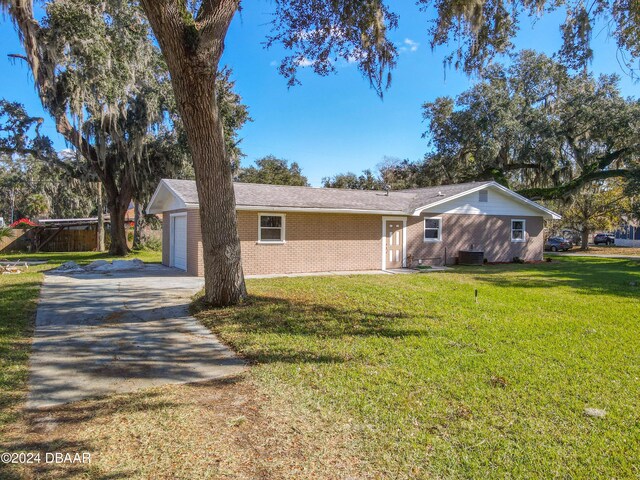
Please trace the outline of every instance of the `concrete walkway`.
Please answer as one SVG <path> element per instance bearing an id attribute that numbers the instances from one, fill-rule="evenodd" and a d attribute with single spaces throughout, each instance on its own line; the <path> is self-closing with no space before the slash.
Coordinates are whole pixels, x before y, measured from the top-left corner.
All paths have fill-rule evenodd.
<path id="1" fill-rule="evenodd" d="M 187 309 L 192 297 L 203 285 L 203 279 L 186 275 L 179 271 L 158 265 L 148 265 L 142 270 L 104 274 L 47 274 L 43 283 L 36 319 L 36 328 L 30 365 L 30 385 L 27 408 L 41 408 L 113 393 L 128 392 L 157 385 L 203 381 L 234 374 L 244 369 L 244 363 L 204 327 L 188 314 Z"/>

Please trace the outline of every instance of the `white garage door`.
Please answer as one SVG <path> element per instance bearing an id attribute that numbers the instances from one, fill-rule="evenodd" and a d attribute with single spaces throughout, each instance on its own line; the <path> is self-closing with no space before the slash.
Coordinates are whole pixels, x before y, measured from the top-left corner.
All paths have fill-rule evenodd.
<path id="1" fill-rule="evenodd" d="M 173 219 L 173 229 L 171 238 L 172 254 L 172 266 L 183 270 L 187 270 L 187 263 L 186 240 L 187 233 L 186 224 L 186 216 L 175 216 Z"/>

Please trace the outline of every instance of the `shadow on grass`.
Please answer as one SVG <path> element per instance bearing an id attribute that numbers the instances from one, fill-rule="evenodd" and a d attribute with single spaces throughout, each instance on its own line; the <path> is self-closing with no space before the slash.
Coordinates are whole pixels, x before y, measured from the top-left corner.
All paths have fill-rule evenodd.
<path id="1" fill-rule="evenodd" d="M 39 292 L 40 282 L 33 280 L 24 281 L 20 282 L 16 280 L 18 276 L 11 275 L 2 279 L 11 283 L 0 283 L 0 363 L 2 367 L 0 374 L 0 427 L 5 423 L 13 421 L 18 415 L 17 406 L 24 400 L 28 375 L 28 359 L 31 348 L 30 340 L 33 334 L 36 305 L 36 301 Z"/>
<path id="2" fill-rule="evenodd" d="M 17 461 L 13 463 L 0 462 L 0 477 L 4 480 L 15 480 L 29 478 L 65 479 L 75 475 L 80 475 L 88 473 L 89 465 L 78 464 L 61 466 L 51 461 L 47 462 L 47 453 L 59 452 L 72 454 L 84 452 L 91 452 L 90 446 L 83 442 L 67 441 L 59 439 L 53 442 L 39 441 L 26 441 L 0 445 L 0 451 L 12 454 L 30 454 L 30 464 Z M 35 455 L 39 453 L 39 460 Z"/>
<path id="3" fill-rule="evenodd" d="M 219 309 L 212 309 L 200 300 L 192 304 L 192 313 L 204 324 L 215 332 L 220 332 L 219 326 L 231 324 L 233 332 L 244 335 L 280 335 L 312 337 L 318 340 L 345 337 L 374 337 L 397 338 L 433 335 L 428 326 L 420 329 L 402 327 L 406 322 L 401 321 L 412 317 L 403 312 L 356 308 L 341 307 L 308 302 L 297 302 L 281 298 L 266 296 L 252 296 L 245 304 L 231 308 Z M 295 363 L 341 363 L 352 359 L 342 356 L 302 349 L 298 346 L 290 349 L 264 350 L 248 354 L 244 352 L 249 361 L 260 363 L 278 362 Z M 235 345 L 231 342 L 234 349 L 242 351 L 241 345 Z M 225 336 L 225 340 L 229 342 L 229 336 Z"/>
<path id="4" fill-rule="evenodd" d="M 581 294 L 601 294 L 637 298 L 640 294 L 640 262 L 626 259 L 574 258 L 553 262 L 529 265 L 496 265 L 473 268 L 466 267 L 456 269 L 451 275 L 460 274 L 473 275 L 475 280 L 503 288 L 546 288 L 569 287 Z"/>
<path id="5" fill-rule="evenodd" d="M 98 399 L 72 403 L 59 406 L 25 411 L 25 432 L 15 440 L 4 441 L 0 443 L 0 452 L 18 453 L 25 452 L 40 452 L 42 463 L 28 467 L 33 478 L 62 479 L 74 476 L 104 479 L 129 478 L 137 476 L 135 471 L 122 471 L 103 473 L 99 472 L 99 464 L 95 465 L 96 448 L 99 448 L 100 438 L 96 437 L 97 444 L 77 440 L 78 434 L 77 429 L 83 430 L 87 423 L 97 420 L 101 423 L 113 421 L 108 417 L 130 413 L 149 412 L 159 412 L 174 408 L 177 404 L 166 399 L 162 392 L 152 389 L 143 391 L 104 397 Z M 81 463 L 60 465 L 44 463 L 46 452 L 78 453 L 87 452 L 92 455 L 92 463 L 86 464 Z M 15 466 L 0 464 L 0 478 L 11 480 L 25 477 Z M 204 382 L 207 386 L 226 385 L 237 380 L 225 379 L 216 381 Z"/>
<path id="6" fill-rule="evenodd" d="M 11 253 L 5 252 L 0 253 L 0 259 L 4 259 L 28 261 L 42 261 L 46 260 L 53 265 L 64 263 L 70 261 L 74 261 L 79 264 L 86 264 L 96 260 L 107 259 L 120 259 L 129 260 L 140 256 L 144 257 L 149 256 L 160 255 L 156 252 L 144 250 L 133 250 L 126 256 L 122 257 L 110 255 L 108 252 L 40 252 L 36 253 L 16 252 Z M 160 263 L 160 260 L 156 261 L 144 260 L 148 263 Z"/>

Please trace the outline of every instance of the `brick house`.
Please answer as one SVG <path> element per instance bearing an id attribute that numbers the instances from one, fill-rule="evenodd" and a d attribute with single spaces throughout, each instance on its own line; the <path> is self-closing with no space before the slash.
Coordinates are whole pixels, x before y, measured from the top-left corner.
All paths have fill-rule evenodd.
<path id="1" fill-rule="evenodd" d="M 527 261 L 543 260 L 543 219 L 560 219 L 559 215 L 495 182 L 471 183 L 388 192 L 351 190 L 238 183 L 234 184 L 244 273 L 248 275 L 392 269 L 418 265 L 440 265 L 456 263 L 460 251 L 482 251 L 489 262 L 510 262 L 515 256 Z M 192 275 L 203 275 L 202 241 L 198 197 L 194 181 L 164 179 L 159 184 L 149 204 L 148 213 L 163 215 L 163 264 L 185 270 Z"/>

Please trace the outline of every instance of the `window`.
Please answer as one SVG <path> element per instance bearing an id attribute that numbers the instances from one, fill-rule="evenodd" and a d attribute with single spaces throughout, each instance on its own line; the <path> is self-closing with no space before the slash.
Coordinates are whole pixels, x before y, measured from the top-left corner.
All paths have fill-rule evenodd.
<path id="1" fill-rule="evenodd" d="M 486 190 L 480 190 L 479 193 L 479 202 L 483 202 L 484 203 L 488 202 L 488 191 Z"/>
<path id="2" fill-rule="evenodd" d="M 441 218 L 424 218 L 424 242 L 433 242 L 441 240 Z"/>
<path id="3" fill-rule="evenodd" d="M 511 222 L 511 242 L 526 242 L 526 235 L 525 220 L 520 220 L 513 219 Z"/>
<path id="4" fill-rule="evenodd" d="M 259 214 L 259 243 L 283 243 L 285 239 L 284 232 L 285 226 L 284 215 L 275 215 L 269 214 L 267 215 Z"/>

